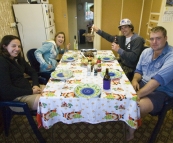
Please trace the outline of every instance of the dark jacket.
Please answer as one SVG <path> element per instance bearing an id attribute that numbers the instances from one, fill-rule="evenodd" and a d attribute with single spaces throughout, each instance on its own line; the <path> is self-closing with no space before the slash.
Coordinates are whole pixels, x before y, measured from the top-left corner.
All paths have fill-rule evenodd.
<path id="1" fill-rule="evenodd" d="M 134 33 L 132 37 L 131 36 L 131 41 L 126 45 L 125 46 L 126 37 L 124 36 L 116 36 L 117 37 L 117 41 L 120 47 L 120 50 L 119 48 L 118 53 L 120 56 L 121 63 L 125 64 L 124 65 L 133 69 L 135 69 L 141 53 L 144 49 L 144 44 L 145 42 L 143 38 Z M 98 34 L 105 39 L 110 42 L 114 42 L 115 38 L 116 37 L 111 35 L 103 31 L 100 30 L 96 33 Z"/>
<path id="2" fill-rule="evenodd" d="M 31 76 L 32 80 L 32 85 L 36 85 L 39 86 L 37 73 L 36 73 L 34 69 L 32 69 L 28 63 L 22 58 L 18 59 L 18 63 L 14 60 L 1 56 L 0 57 L 0 96 L 2 100 L 13 100 L 18 97 L 25 95 L 29 95 L 33 94 L 32 86 L 31 85 L 28 80 L 29 79 L 24 78 L 24 73 L 25 73 Z"/>

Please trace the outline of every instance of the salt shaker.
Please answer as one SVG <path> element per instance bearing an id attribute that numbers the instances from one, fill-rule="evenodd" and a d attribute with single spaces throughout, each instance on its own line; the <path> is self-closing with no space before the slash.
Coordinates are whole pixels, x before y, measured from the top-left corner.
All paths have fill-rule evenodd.
<path id="1" fill-rule="evenodd" d="M 98 70 L 97 65 L 94 65 L 94 76 L 98 76 L 97 75 Z"/>
<path id="2" fill-rule="evenodd" d="M 91 74 L 91 63 L 89 61 L 89 64 L 87 66 L 87 76 L 90 76 Z"/>

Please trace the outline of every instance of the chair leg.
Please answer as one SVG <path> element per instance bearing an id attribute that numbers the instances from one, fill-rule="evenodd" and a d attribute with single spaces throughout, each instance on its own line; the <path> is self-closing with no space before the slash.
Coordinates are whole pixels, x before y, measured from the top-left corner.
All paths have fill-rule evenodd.
<path id="1" fill-rule="evenodd" d="M 31 125 L 33 131 L 37 137 L 37 139 L 38 139 L 40 143 L 46 143 L 39 130 L 38 129 L 38 128 L 32 116 L 30 115 L 31 116 L 27 115 L 26 115 L 30 125 Z"/>
<path id="2" fill-rule="evenodd" d="M 12 117 L 12 113 L 10 109 L 7 108 L 9 107 L 4 107 L 3 109 L 3 113 L 4 125 L 5 135 L 8 136 L 9 135 L 9 131 Z"/>
<path id="3" fill-rule="evenodd" d="M 156 139 L 162 125 L 167 112 L 167 110 L 163 111 L 162 110 L 161 114 L 158 115 L 158 120 L 151 135 L 149 140 L 148 143 L 154 143 Z"/>

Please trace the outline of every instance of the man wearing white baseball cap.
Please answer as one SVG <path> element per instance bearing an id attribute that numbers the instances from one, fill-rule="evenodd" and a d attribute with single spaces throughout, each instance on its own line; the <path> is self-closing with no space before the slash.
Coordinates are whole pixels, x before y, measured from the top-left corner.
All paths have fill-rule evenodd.
<path id="1" fill-rule="evenodd" d="M 107 33 L 101 30 L 95 26 L 94 25 L 92 26 L 93 30 L 94 31 L 99 35 L 108 41 L 112 43 L 112 49 L 117 52 L 120 56 L 120 58 L 119 62 L 122 68 L 126 75 L 129 79 L 131 81 L 133 77 L 134 71 L 136 67 L 139 57 L 141 53 L 144 49 L 144 43 L 145 43 L 144 39 L 135 33 L 132 31 L 134 31 L 134 27 L 129 19 L 125 18 L 127 19 L 123 19 L 120 21 L 120 25 L 118 27 L 122 34 L 121 36 L 114 36 Z"/>

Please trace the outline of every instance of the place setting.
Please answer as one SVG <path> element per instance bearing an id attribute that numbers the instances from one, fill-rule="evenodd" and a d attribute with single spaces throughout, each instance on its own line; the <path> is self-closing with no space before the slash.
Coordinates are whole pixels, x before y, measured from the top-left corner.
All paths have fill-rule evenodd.
<path id="1" fill-rule="evenodd" d="M 122 72 L 116 69 L 111 69 L 110 67 L 109 72 L 109 73 L 111 80 L 116 79 L 120 79 L 122 76 Z M 102 72 L 100 74 L 103 79 L 104 76 L 106 71 L 104 70 L 102 70 Z"/>
<path id="2" fill-rule="evenodd" d="M 104 62 L 108 62 L 116 60 L 115 59 L 115 57 L 108 55 L 103 55 L 105 56 L 101 56 L 101 61 Z"/>
<path id="3" fill-rule="evenodd" d="M 75 59 L 74 55 L 70 54 L 65 54 L 67 55 L 63 55 L 62 60 L 64 62 L 71 62 L 75 61 Z"/>
<path id="4" fill-rule="evenodd" d="M 58 69 L 54 71 L 51 73 L 51 79 L 56 80 L 66 80 L 72 77 L 73 76 L 73 72 L 71 70 L 63 69 Z"/>
<path id="5" fill-rule="evenodd" d="M 99 98 L 101 94 L 101 89 L 99 85 L 91 83 L 88 83 L 84 84 L 80 84 L 75 87 L 74 92 L 76 96 L 76 97 L 81 98 Z"/>

